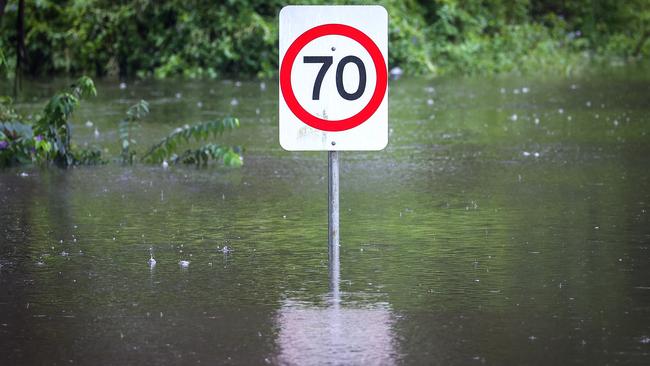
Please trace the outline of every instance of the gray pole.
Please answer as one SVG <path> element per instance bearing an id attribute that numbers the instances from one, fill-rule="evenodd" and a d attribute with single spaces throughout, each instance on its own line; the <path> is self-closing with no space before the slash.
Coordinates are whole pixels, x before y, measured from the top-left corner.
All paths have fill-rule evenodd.
<path id="1" fill-rule="evenodd" d="M 328 196 L 329 201 L 328 208 L 329 229 L 328 233 L 329 261 L 331 266 L 339 256 L 339 155 L 338 151 L 328 151 L 328 163 L 329 177 L 328 181 L 329 185 Z"/>

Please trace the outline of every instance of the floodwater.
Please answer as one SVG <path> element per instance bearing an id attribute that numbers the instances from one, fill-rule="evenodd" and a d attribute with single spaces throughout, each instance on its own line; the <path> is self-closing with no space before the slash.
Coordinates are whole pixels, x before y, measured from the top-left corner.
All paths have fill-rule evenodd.
<path id="1" fill-rule="evenodd" d="M 277 125 L 277 86 L 275 81 L 134 82 L 121 89 L 116 81 L 98 81 L 99 97 L 84 102 L 74 117 L 74 142 L 103 147 L 107 156 L 118 155 L 117 125 L 128 106 L 140 99 L 149 100 L 152 112 L 135 133 L 139 151 L 183 124 L 231 115 L 241 119 L 241 128 L 219 140 L 246 147 L 243 168 L 125 165 L 115 164 L 67 169 L 24 167 L 0 170 L 0 365 L 218 364 L 223 365 L 498 365 L 609 364 L 646 365 L 650 363 L 650 72 L 622 69 L 615 72 L 571 78 L 503 78 L 403 79 L 390 82 L 390 145 L 384 152 L 341 152 L 341 256 L 330 272 L 327 255 L 327 153 L 288 153 L 279 148 Z M 28 83 L 17 105 L 24 114 L 36 113 L 64 80 Z"/>

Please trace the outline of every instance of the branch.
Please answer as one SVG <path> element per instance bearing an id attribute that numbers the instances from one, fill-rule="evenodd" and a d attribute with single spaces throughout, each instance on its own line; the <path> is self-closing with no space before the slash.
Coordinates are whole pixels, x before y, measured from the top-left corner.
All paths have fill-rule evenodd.
<path id="1" fill-rule="evenodd" d="M 650 36 L 650 30 L 646 30 L 642 35 L 634 50 L 633 55 L 635 57 L 639 57 L 641 53 L 643 47 L 645 43 Z"/>

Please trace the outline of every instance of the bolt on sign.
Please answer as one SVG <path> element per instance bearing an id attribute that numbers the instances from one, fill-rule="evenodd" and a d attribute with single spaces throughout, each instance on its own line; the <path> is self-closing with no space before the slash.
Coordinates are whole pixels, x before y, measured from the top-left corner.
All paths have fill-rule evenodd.
<path id="1" fill-rule="evenodd" d="M 281 146 L 286 150 L 297 151 L 382 150 L 388 143 L 387 59 L 388 55 L 388 14 L 382 6 L 286 6 L 281 10 L 279 20 L 279 57 L 280 69 L 279 118 L 279 138 Z"/>

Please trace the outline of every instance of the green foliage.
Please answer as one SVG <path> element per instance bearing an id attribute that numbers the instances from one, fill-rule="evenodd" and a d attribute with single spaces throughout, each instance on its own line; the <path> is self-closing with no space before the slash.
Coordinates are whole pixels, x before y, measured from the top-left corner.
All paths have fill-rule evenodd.
<path id="1" fill-rule="evenodd" d="M 67 90 L 56 94 L 47 103 L 41 116 L 37 117 L 35 123 L 22 122 L 23 118 L 14 110 L 11 97 L 0 97 L 0 167 L 19 164 L 54 162 L 61 166 L 101 164 L 107 162 L 102 158 L 101 149 L 95 147 L 80 149 L 71 144 L 71 126 L 70 119 L 74 110 L 83 97 L 97 95 L 93 80 L 83 76 Z M 151 163 L 159 163 L 165 160 L 178 163 L 205 165 L 211 160 L 222 162 L 225 166 L 240 167 L 243 163 L 240 147 L 223 146 L 215 143 L 208 143 L 195 149 L 189 148 L 177 156 L 176 152 L 180 147 L 194 141 L 203 141 L 211 137 L 221 136 L 225 132 L 239 127 L 239 121 L 234 117 L 179 128 L 150 148 L 141 160 Z M 135 148 L 136 142 L 132 135 L 134 129 L 138 128 L 138 122 L 149 113 L 149 105 L 145 100 L 141 100 L 127 110 L 125 118 L 119 122 L 118 129 L 121 147 L 120 160 L 126 164 L 132 164 L 135 160 L 136 152 Z"/>
<path id="2" fill-rule="evenodd" d="M 223 74 L 242 73 L 267 77 L 276 74 L 278 33 L 277 15 L 286 2 L 254 0 L 216 2 L 203 0 L 186 1 L 124 0 L 40 0 L 26 2 L 26 72 L 31 75 L 58 73 L 86 73 L 165 78 L 179 75 L 191 78 L 213 78 Z M 384 0 L 380 2 L 360 0 L 302 0 L 288 3 L 313 4 L 381 4 L 389 11 L 389 67 L 400 66 L 411 74 L 521 72 L 536 70 L 543 60 L 543 70 L 562 70 L 586 64 L 593 60 L 633 60 L 650 56 L 650 0 L 489 0 Z M 17 6 L 10 1 L 0 25 L 0 72 L 3 65 L 11 67 L 15 54 L 15 46 Z M 531 57 L 520 49 L 536 48 L 535 53 L 543 58 Z M 542 49 L 551 49 L 553 57 L 544 55 Z M 516 45 L 514 50 L 506 47 Z"/>
<path id="3" fill-rule="evenodd" d="M 102 158 L 102 154 L 101 149 L 94 147 L 91 148 L 73 149 L 74 165 L 93 165 L 104 164 L 107 162 Z"/>
<path id="4" fill-rule="evenodd" d="M 4 53 L 1 42 L 0 45 L 0 76 L 2 76 L 7 69 L 8 65 L 7 60 Z"/>
<path id="5" fill-rule="evenodd" d="M 277 26 L 275 18 L 280 3 L 270 5 L 264 1 L 219 2 L 170 0 L 163 2 L 151 0 L 114 1 L 110 0 L 41 0 L 26 3 L 26 19 L 27 73 L 34 75 L 62 72 L 68 73 L 91 72 L 100 75 L 118 73 L 122 76 L 147 76 L 166 77 L 178 75 L 189 77 L 215 77 L 222 73 L 236 72 L 270 74 L 277 64 Z M 14 45 L 16 9 L 9 5 L 0 28 L 0 37 Z"/>
<path id="6" fill-rule="evenodd" d="M 30 126 L 19 122 L 0 122 L 0 166 L 5 166 L 31 162 L 34 154 L 34 141 L 32 131 Z"/>
<path id="7" fill-rule="evenodd" d="M 636 47 L 645 42 L 643 34 L 649 28 L 650 2 L 644 0 L 624 2 L 613 0 L 602 0 L 595 2 L 588 0 L 563 1 L 555 0 L 547 1 L 531 0 L 501 1 L 497 0 L 488 2 L 474 1 L 443 0 L 423 3 L 427 10 L 425 17 L 432 26 L 427 34 L 434 45 L 432 53 L 443 73 L 459 73 L 546 72 L 571 72 L 577 68 L 583 68 L 594 61 L 629 60 L 650 55 L 647 49 Z"/>
<path id="8" fill-rule="evenodd" d="M 0 122 L 0 167 L 19 164 L 24 164 L 32 162 L 42 162 L 47 161 L 52 150 L 52 144 L 41 136 L 34 136 L 31 125 L 16 121 L 17 122 Z"/>
<path id="9" fill-rule="evenodd" d="M 149 105 L 145 100 L 140 100 L 139 102 L 133 105 L 127 110 L 126 117 L 119 122 L 118 127 L 119 139 L 120 137 L 121 152 L 120 157 L 123 164 L 132 164 L 134 161 L 136 153 L 134 147 L 136 141 L 132 136 L 132 131 L 140 126 L 136 123 L 143 118 L 149 113 Z"/>
<path id="10" fill-rule="evenodd" d="M 81 98 L 96 95 L 96 91 L 93 81 L 87 77 L 81 77 L 78 81 L 69 88 L 69 90 L 58 93 L 52 97 L 45 107 L 42 115 L 37 120 L 34 126 L 34 134 L 43 136 L 48 141 L 52 142 L 52 157 L 54 162 L 62 166 L 68 166 L 74 164 L 74 155 L 71 150 L 71 128 L 70 119 L 74 110 L 78 105 Z"/>
<path id="11" fill-rule="evenodd" d="M 426 31 L 427 27 L 425 19 L 420 15 L 423 11 L 422 7 L 414 1 L 410 0 L 408 1 L 390 1 L 386 4 L 389 15 L 389 43 L 390 47 L 388 63 L 390 67 L 399 66 L 413 74 L 433 74 L 437 73 L 438 69 L 432 56 L 432 45 L 428 38 Z"/>
<path id="12" fill-rule="evenodd" d="M 54 95 L 46 105 L 41 115 L 32 123 L 27 121 L 14 110 L 11 98 L 7 97 L 0 97 L 0 167 L 18 164 L 25 164 L 33 162 L 42 163 L 53 161 L 62 166 L 67 166 L 77 163 L 87 163 L 91 161 L 100 161 L 96 152 L 81 151 L 75 152 L 71 144 L 70 119 L 81 98 L 97 95 L 94 84 L 90 78 L 82 77 L 67 90 Z"/>
<path id="13" fill-rule="evenodd" d="M 20 116 L 18 115 L 13 107 L 13 101 L 11 97 L 5 96 L 0 96 L 0 122 L 12 121 L 16 121 L 20 119 Z"/>
<path id="14" fill-rule="evenodd" d="M 254 0 L 216 2 L 203 0 L 186 1 L 170 0 L 162 2 L 151 0 L 112 1 L 108 0 L 40 0 L 26 3 L 26 73 L 33 75 L 60 73 L 86 73 L 165 78 L 179 75 L 191 78 L 213 78 L 223 74 L 242 73 L 267 77 L 276 74 L 278 33 L 277 14 L 286 2 Z M 389 67 L 400 66 L 411 74 L 521 72 L 536 70 L 543 63 L 543 70 L 563 70 L 586 64 L 591 60 L 634 59 L 650 56 L 650 0 L 571 0 L 384 0 L 377 3 L 386 7 L 390 16 L 389 29 L 390 46 Z M 16 6 L 10 2 L 0 25 L 0 46 L 16 43 Z M 378 2 L 345 0 L 302 0 L 288 3 L 315 4 L 368 4 Z M 0 57 L 0 65 L 10 65 L 15 56 L 15 47 L 1 47 L 8 62 Z M 533 49 L 533 57 L 521 49 Z M 543 50 L 551 50 L 551 56 L 544 54 Z"/>
<path id="15" fill-rule="evenodd" d="M 239 148 L 225 147 L 217 144 L 209 143 L 197 149 L 189 149 L 180 155 L 172 157 L 171 161 L 175 163 L 180 162 L 186 164 L 206 165 L 210 160 L 221 161 L 225 166 L 240 167 L 243 163 Z"/>
<path id="16" fill-rule="evenodd" d="M 237 147 L 225 147 L 215 144 L 208 144 L 196 149 L 189 149 L 179 155 L 175 153 L 182 144 L 186 144 L 192 141 L 201 141 L 213 137 L 221 136 L 225 132 L 239 127 L 239 123 L 238 119 L 229 117 L 222 120 L 211 121 L 197 124 L 192 126 L 187 125 L 183 127 L 175 129 L 173 132 L 151 147 L 143 157 L 143 161 L 150 163 L 160 163 L 164 160 L 168 160 L 172 162 L 178 162 L 196 164 L 206 164 L 209 159 L 220 160 L 227 166 L 241 166 L 243 161 L 240 154 L 241 148 Z"/>
<path id="17" fill-rule="evenodd" d="M 34 135 L 31 124 L 21 122 L 22 117 L 15 111 L 11 98 L 7 97 L 0 97 L 0 167 L 5 166 L 35 162 L 47 161 L 52 150 L 52 146 L 51 142 L 45 139 L 40 135 Z"/>
<path id="18" fill-rule="evenodd" d="M 220 161 L 226 166 L 240 167 L 243 162 L 240 152 L 242 148 L 236 147 L 223 146 L 213 143 L 208 143 L 196 149 L 188 149 L 179 154 L 175 154 L 179 147 L 192 141 L 201 141 L 213 137 L 221 136 L 226 131 L 236 129 L 239 125 L 239 121 L 235 118 L 227 118 L 220 121 L 212 121 L 198 124 L 191 126 L 187 125 L 174 131 L 169 135 L 151 147 L 143 156 L 142 160 L 149 163 L 160 163 L 164 160 L 174 163 L 205 165 L 211 160 Z M 129 108 L 126 116 L 119 124 L 119 133 L 122 150 L 120 156 L 122 163 L 131 164 L 135 161 L 136 152 L 134 148 L 136 143 L 132 136 L 133 129 L 137 128 L 137 122 L 149 113 L 149 106 L 146 101 L 142 100 Z"/>

